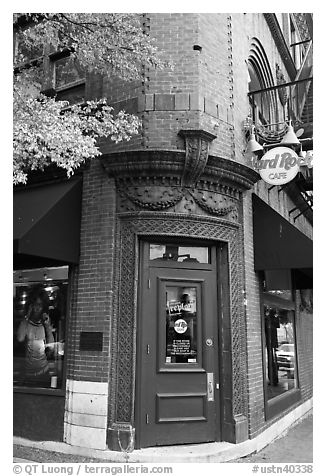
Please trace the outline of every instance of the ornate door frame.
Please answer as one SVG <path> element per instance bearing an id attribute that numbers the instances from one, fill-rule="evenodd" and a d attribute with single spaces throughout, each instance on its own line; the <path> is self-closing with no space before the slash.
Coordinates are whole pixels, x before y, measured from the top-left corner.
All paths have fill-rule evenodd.
<path id="1" fill-rule="evenodd" d="M 110 177 L 114 177 L 117 191 L 116 237 L 115 241 L 114 296 L 111 332 L 108 425 L 108 445 L 110 449 L 132 451 L 135 443 L 135 399 L 137 298 L 139 263 L 139 239 L 153 236 L 187 238 L 198 240 L 209 240 L 222 243 L 220 260 L 227 272 L 221 282 L 222 292 L 229 296 L 222 311 L 221 328 L 222 341 L 221 382 L 223 389 L 221 403 L 223 415 L 222 428 L 222 440 L 236 443 L 248 439 L 246 363 L 246 332 L 243 296 L 243 240 L 241 206 L 242 192 L 251 188 L 260 177 L 257 172 L 237 162 L 209 155 L 209 143 L 217 137 L 203 130 L 184 130 L 179 132 L 185 139 L 185 150 L 138 150 L 112 154 L 101 158 L 102 165 Z"/>
<path id="2" fill-rule="evenodd" d="M 242 247 L 240 226 L 221 219 L 205 217 L 186 217 L 182 214 L 166 213 L 164 215 L 150 212 L 142 212 L 137 218 L 132 212 L 120 217 L 117 229 L 116 282 L 118 287 L 114 292 L 115 298 L 111 345 L 112 362 L 110 380 L 111 391 L 109 409 L 111 420 L 109 427 L 109 447 L 119 450 L 134 447 L 135 439 L 135 407 L 137 300 L 139 249 L 139 240 L 154 237 L 176 237 L 183 239 L 209 240 L 223 244 L 220 248 L 220 259 L 228 273 L 221 284 L 224 288 L 223 292 L 229 293 L 229 307 L 226 299 L 221 318 L 221 379 L 222 395 L 221 402 L 223 419 L 222 424 L 222 440 L 236 442 L 238 433 L 247 434 L 246 359 L 246 341 L 244 317 L 242 267 Z"/>

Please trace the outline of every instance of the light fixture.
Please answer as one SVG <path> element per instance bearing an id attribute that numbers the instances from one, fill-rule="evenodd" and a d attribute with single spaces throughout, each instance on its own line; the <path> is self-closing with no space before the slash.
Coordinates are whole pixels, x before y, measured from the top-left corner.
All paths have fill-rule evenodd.
<path id="1" fill-rule="evenodd" d="M 257 142 L 255 135 L 255 129 L 253 125 L 251 128 L 250 138 L 247 144 L 245 152 L 245 157 L 251 166 L 253 166 L 255 161 L 262 155 L 264 150 L 262 146 Z"/>
<path id="2" fill-rule="evenodd" d="M 300 142 L 293 129 L 293 127 L 291 121 L 289 121 L 288 128 L 286 133 L 282 139 L 280 143 L 283 146 L 293 146 L 300 145 Z"/>
<path id="3" fill-rule="evenodd" d="M 305 159 L 305 154 L 303 153 L 302 144 L 300 144 L 300 149 L 298 155 L 298 157 L 302 158 L 300 159 Z"/>
<path id="4" fill-rule="evenodd" d="M 254 126 L 252 126 L 251 131 L 250 138 L 247 144 L 246 150 L 246 154 L 249 153 L 255 153 L 255 154 L 261 151 L 263 151 L 263 147 L 258 143 L 256 139 L 254 130 Z"/>
<path id="5" fill-rule="evenodd" d="M 300 128 L 296 130 L 295 134 L 298 138 L 302 136 L 304 134 L 305 130 L 303 127 L 300 127 Z"/>

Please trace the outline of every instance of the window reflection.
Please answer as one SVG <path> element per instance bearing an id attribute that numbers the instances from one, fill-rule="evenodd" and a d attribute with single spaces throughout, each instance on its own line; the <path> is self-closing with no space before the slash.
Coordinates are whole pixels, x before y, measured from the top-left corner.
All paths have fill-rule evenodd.
<path id="1" fill-rule="evenodd" d="M 293 311 L 285 309 L 280 306 L 272 306 L 265 304 L 264 309 L 265 335 L 266 370 L 267 388 L 267 399 L 271 399 L 288 391 L 297 387 L 296 355 L 295 346 L 294 315 Z"/>
<path id="2" fill-rule="evenodd" d="M 167 286 L 166 291 L 166 350 L 165 363 L 197 363 L 197 290 L 195 287 L 173 286 Z"/>
<path id="3" fill-rule="evenodd" d="M 66 307 L 68 280 L 68 267 L 41 269 L 19 271 L 14 273 L 14 304 L 13 335 L 14 339 L 13 350 L 13 377 L 15 386 L 22 386 L 48 388 L 58 388 L 62 387 L 65 337 Z"/>
<path id="4" fill-rule="evenodd" d="M 150 260 L 160 260 L 171 261 L 184 262 L 205 263 L 209 263 L 209 247 L 201 247 L 181 246 L 173 244 L 150 244 Z"/>

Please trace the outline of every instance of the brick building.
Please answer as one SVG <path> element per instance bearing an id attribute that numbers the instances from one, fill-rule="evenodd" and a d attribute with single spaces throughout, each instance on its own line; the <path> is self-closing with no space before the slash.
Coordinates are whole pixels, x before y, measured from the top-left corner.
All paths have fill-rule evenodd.
<path id="1" fill-rule="evenodd" d="M 312 19 L 310 14 L 216 13 L 143 14 L 144 26 L 156 40 L 175 68 L 143 72 L 143 82 L 129 83 L 91 76 L 77 83 L 56 87 L 61 99 L 77 92 L 88 98 L 106 96 L 112 105 L 138 114 L 142 121 L 142 132 L 127 143 L 101 142 L 102 158 L 94 160 L 68 181 L 58 172 L 39 175 L 26 187 L 17 187 L 14 194 L 14 434 L 36 440 L 57 440 L 80 446 L 121 450 L 159 445 L 219 441 L 238 443 L 255 437 L 277 421 L 290 421 L 312 405 L 312 168 L 301 164 L 294 179 L 284 184 L 265 182 L 245 152 L 253 125 L 263 154 L 283 145 L 303 157 L 312 153 Z M 46 382 L 28 380 L 24 374 L 24 344 L 15 340 L 31 286 L 37 284 L 47 290 L 55 342 L 48 355 L 51 379 Z M 286 139 L 290 119 L 299 139 L 289 143 Z"/>

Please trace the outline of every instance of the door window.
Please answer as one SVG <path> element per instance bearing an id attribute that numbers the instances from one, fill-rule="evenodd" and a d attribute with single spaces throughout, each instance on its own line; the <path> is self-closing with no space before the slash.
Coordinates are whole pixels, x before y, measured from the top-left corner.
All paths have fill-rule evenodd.
<path id="1" fill-rule="evenodd" d="M 175 244 L 150 244 L 150 261 L 157 260 L 161 260 L 166 261 L 202 263 L 207 264 L 211 262 L 210 258 L 209 247 L 186 246 L 182 246 Z"/>

